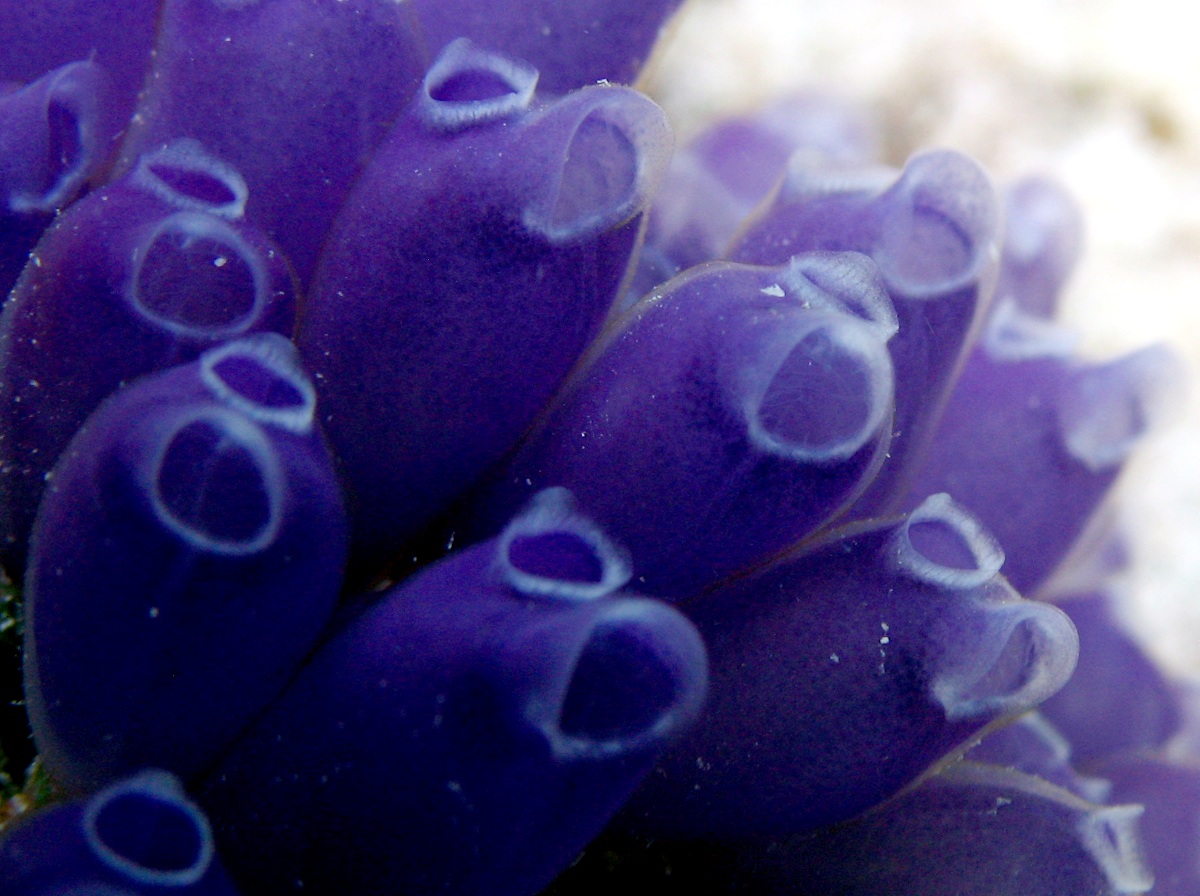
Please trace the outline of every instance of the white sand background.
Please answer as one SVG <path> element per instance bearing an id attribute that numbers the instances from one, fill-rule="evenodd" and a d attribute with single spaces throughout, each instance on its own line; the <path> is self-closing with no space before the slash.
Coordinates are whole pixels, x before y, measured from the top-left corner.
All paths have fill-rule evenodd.
<path id="1" fill-rule="evenodd" d="M 1200 213 L 1200 53 L 1187 6 L 1160 0 L 1019 0 L 990 4 L 944 0 L 692 0 L 675 23 L 675 34 L 657 61 L 648 88 L 670 112 L 684 141 L 706 119 L 798 88 L 819 88 L 861 100 L 884 123 L 889 161 L 900 164 L 911 151 L 933 145 L 956 147 L 981 160 L 1000 184 L 1030 173 L 1052 174 L 1072 192 L 1083 208 L 1087 228 L 1085 255 L 1066 296 L 1065 319 L 1082 331 L 1085 354 L 1104 359 L 1156 341 L 1167 341 L 1189 366 L 1190 388 L 1178 397 L 1178 418 L 1144 446 L 1122 482 L 1119 500 L 1132 541 L 1136 567 L 1126 587 L 1128 621 L 1147 646 L 1176 673 L 1200 675 L 1200 383 Z"/>

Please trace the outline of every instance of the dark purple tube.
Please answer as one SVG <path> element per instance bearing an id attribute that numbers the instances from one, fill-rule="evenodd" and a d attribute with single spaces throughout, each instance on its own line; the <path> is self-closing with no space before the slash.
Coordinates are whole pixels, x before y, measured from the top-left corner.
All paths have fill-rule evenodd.
<path id="1" fill-rule="evenodd" d="M 1074 335 L 1051 323 L 1021 311 L 1011 299 L 1002 300 L 960 374 L 908 499 L 910 506 L 932 491 L 946 491 L 971 508 L 1003 545 L 1009 560 L 1004 573 L 1020 592 L 1032 595 L 1058 568 L 1095 515 L 1137 442 L 1164 416 L 1182 378 L 1179 361 L 1164 345 L 1152 346 L 1105 364 L 1089 364 L 1070 359 Z"/>
<path id="2" fill-rule="evenodd" d="M 1021 599 L 998 573 L 1004 555 L 979 524 L 944 495 L 936 495 L 899 523 L 858 525 L 806 551 L 692 601 L 686 608 L 709 647 L 711 679 L 704 724 L 685 735 L 645 782 L 622 817 L 630 827 L 656 836 L 721 837 L 788 834 L 845 820 L 890 797 L 991 722 L 1031 709 L 1064 684 L 1076 663 L 1077 639 L 1068 617 L 1055 607 Z"/>
<path id="3" fill-rule="evenodd" d="M 668 743 L 696 718 L 707 682 L 704 646 L 691 624 L 668 605 L 618 591 L 630 576 L 627 557 L 576 511 L 563 489 L 541 494 L 501 537 L 453 555 L 378 598 L 325 645 L 274 707 L 216 768 L 199 791 L 229 865 L 255 893 L 281 893 L 302 886 L 305 893 L 379 896 L 401 892 L 450 892 L 461 894 L 532 894 L 550 881 L 601 828 Z"/>
<path id="4" fill-rule="evenodd" d="M 81 60 L 89 60 L 102 67 L 112 77 L 114 120 L 122 128 L 133 112 L 137 95 L 145 80 L 156 29 L 160 0 L 122 0 L 118 3 L 107 3 L 94 0 L 0 0 L 0 81 L 31 82 L 64 65 Z"/>
<path id="5" fill-rule="evenodd" d="M 33 532 L 26 596 L 25 688 L 33 730 L 44 762 L 57 784 L 81 792 L 147 765 L 165 768 L 189 780 L 205 769 L 279 692 L 315 644 L 332 611 L 344 570 L 347 537 L 344 513 L 330 458 L 314 425 L 314 392 L 289 342 L 277 334 L 263 334 L 214 348 L 196 362 L 144 378 L 111 398 L 89 419 L 56 466 Z"/>
<path id="6" fill-rule="evenodd" d="M 693 269 L 635 308 L 606 339 L 484 493 L 471 500 L 469 535 L 491 534 L 534 492 L 546 486 L 566 486 L 597 521 L 623 543 L 634 546 L 638 590 L 664 598 L 687 599 L 719 580 L 758 564 L 816 531 L 861 494 L 884 459 L 891 420 L 893 381 L 886 341 L 895 333 L 895 315 L 874 264 L 864 255 L 827 253 L 799 256 L 778 269 L 719 263 Z"/>
<path id="7" fill-rule="evenodd" d="M 1097 771 L 1112 782 L 1114 799 L 1144 804 L 1145 814 L 1139 819 L 1147 863 L 1154 876 L 1153 896 L 1191 896 L 1200 891 L 1200 769 L 1196 756 L 1177 757 L 1144 752 L 1115 755 L 1097 764 Z"/>
<path id="8" fill-rule="evenodd" d="M 652 206 L 635 276 L 625 296 L 630 305 L 655 287 L 691 266 L 722 257 L 737 229 L 754 208 L 776 187 L 793 156 L 795 165 L 833 165 L 849 167 L 871 164 L 877 157 L 878 139 L 872 124 L 860 110 L 832 97 L 813 93 L 789 97 L 752 112 L 724 119 L 709 127 L 673 156 L 665 181 Z"/>
<path id="9" fill-rule="evenodd" d="M 999 257 L 1000 225 L 999 201 L 984 172 L 969 157 L 942 149 L 912 156 L 899 176 L 887 170 L 831 171 L 793 165 L 775 196 L 738 235 L 728 253 L 730 259 L 755 264 L 781 264 L 798 252 L 817 250 L 856 251 L 868 253 L 879 266 L 898 313 L 899 332 L 889 345 L 896 372 L 896 411 L 890 459 L 853 513 L 862 517 L 898 510 L 911 476 L 921 462 L 940 412 L 989 300 Z"/>
<path id="10" fill-rule="evenodd" d="M 5 896 L 161 896 L 236 896 L 236 890 L 216 855 L 211 828 L 202 810 L 188 799 L 179 780 L 163 770 L 145 770 L 113 784 L 87 799 L 46 808 L 17 824 L 0 839 L 0 879 Z"/>
<path id="11" fill-rule="evenodd" d="M 15 574 L 24 568 L 26 540 L 48 472 L 85 418 L 111 392 L 139 375 L 195 359 L 201 352 L 224 341 L 258 331 L 294 332 L 297 299 L 295 279 L 279 248 L 241 218 L 247 195 L 245 183 L 235 170 L 191 141 L 181 141 L 143 158 L 126 177 L 71 206 L 47 232 L 0 316 L 0 536 L 0 555 Z"/>
<path id="12" fill-rule="evenodd" d="M 468 38 L 482 47 L 527 61 L 541 73 L 540 86 L 547 94 L 561 94 L 595 83 L 633 84 L 670 18 L 682 4 L 682 0 L 516 0 L 499 4 L 488 0 L 414 0 L 413 5 L 430 52 L 437 53 L 456 38 Z"/>
<path id="13" fill-rule="evenodd" d="M 119 122 L 114 114 L 109 76 L 92 61 L 65 64 L 24 87 L 5 92 L 0 83 L 0 298 L 8 295 L 39 236 L 58 210 L 69 203 L 94 178 L 113 150 L 112 142 Z"/>
<path id="14" fill-rule="evenodd" d="M 594 86 L 531 109 L 536 71 L 463 41 L 450 44 L 427 74 L 422 91 L 359 181 L 331 234 L 301 327 L 301 348 L 319 386 L 325 425 L 349 480 L 356 552 L 375 560 L 398 548 L 511 448 L 594 337 L 615 297 L 637 238 L 641 213 L 665 168 L 671 137 L 662 110 L 629 88 Z"/>
<path id="15" fill-rule="evenodd" d="M 1047 719 L 1043 710 L 1029 712 L 1010 723 L 988 732 L 979 744 L 965 753 L 968 760 L 1009 768 L 1038 777 L 1093 803 L 1102 804 L 1108 801 L 1112 789 L 1109 781 L 1080 774 L 1072 764 L 1072 745 Z M 1088 671 L 1083 666 L 1087 652 L 1085 646 L 1086 634 L 1081 632 L 1080 662 L 1074 674 L 1064 687 L 1068 688 Z"/>
<path id="16" fill-rule="evenodd" d="M 1177 696 L 1163 674 L 1119 622 L 1114 601 L 1109 594 L 1101 592 L 1067 597 L 1058 604 L 1071 617 L 1080 635 L 1080 654 L 1077 675 L 1042 707 L 1043 714 L 1067 737 L 1080 764 L 1091 765 L 1111 754 L 1140 751 L 1147 753 L 1162 749 L 1183 726 L 1183 717 Z"/>
<path id="17" fill-rule="evenodd" d="M 425 65 L 417 48 L 408 4 L 387 0 L 164 0 L 152 71 L 121 157 L 128 166 L 140 155 L 180 138 L 196 139 L 240 171 L 251 191 L 246 216 L 283 247 L 306 284 L 327 230 L 356 175 L 413 94 Z"/>
<path id="18" fill-rule="evenodd" d="M 740 848 L 744 887 L 751 881 L 757 886 L 743 892 L 784 893 L 800 896 L 895 896 L 900 893 L 933 896 L 1125 896 L 1146 893 L 1156 881 L 1142 857 L 1138 827 L 1142 814 L 1141 805 L 1096 806 L 1030 775 L 983 764 L 962 762 L 855 822 L 804 836 Z"/>
<path id="19" fill-rule="evenodd" d="M 1064 287 L 1082 252 L 1083 244 L 1083 224 L 1081 212 L 1074 199 L 1055 181 L 1042 177 L 1028 177 L 1010 186 L 1005 192 L 1005 229 L 996 297 L 999 302 L 1011 298 L 1025 313 L 1048 319 L 1054 316 Z"/>

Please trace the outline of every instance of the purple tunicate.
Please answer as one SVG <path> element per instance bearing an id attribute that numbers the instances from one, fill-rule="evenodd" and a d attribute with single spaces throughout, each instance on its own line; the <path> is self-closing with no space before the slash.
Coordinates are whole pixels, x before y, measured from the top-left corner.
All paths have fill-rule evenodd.
<path id="1" fill-rule="evenodd" d="M 72 205 L 45 234 L 0 316 L 0 517 L 0 554 L 11 571 L 22 570 L 27 537 L 48 472 L 85 417 L 111 392 L 139 375 L 191 360 L 213 345 L 256 331 L 294 332 L 297 301 L 295 279 L 281 252 L 255 228 L 240 220 L 247 190 L 238 173 L 188 140 L 145 156 L 125 178 Z"/>
<path id="2" fill-rule="evenodd" d="M 315 374 L 326 427 L 349 479 L 356 552 L 376 560 L 399 547 L 513 446 L 597 332 L 615 297 L 638 236 L 640 215 L 664 168 L 672 139 L 663 113 L 651 101 L 627 88 L 595 86 L 544 105 L 531 106 L 536 73 L 526 65 L 461 42 L 452 43 L 428 72 L 421 93 L 358 182 L 331 234 L 301 327 L 301 350 Z"/>
<path id="3" fill-rule="evenodd" d="M 123 128 L 132 114 L 137 95 L 145 80 L 158 19 L 160 0 L 122 0 L 118 3 L 106 3 L 95 0 L 0 0 L 0 81 L 31 82 L 60 67 L 81 60 L 88 60 L 103 68 L 112 77 L 114 123 Z M 101 157 L 108 158 L 110 153 L 107 147 Z"/>
<path id="4" fill-rule="evenodd" d="M 212 349 L 197 362 L 149 376 L 118 393 L 91 416 L 57 464 L 32 535 L 26 597 L 26 691 L 33 730 L 46 767 L 63 787 L 82 792 L 149 763 L 190 779 L 207 767 L 286 684 L 328 623 L 343 575 L 348 531 L 331 461 L 313 424 L 315 395 L 290 343 L 277 334 L 263 334 Z"/>
<path id="5" fill-rule="evenodd" d="M 632 284 L 627 291 L 627 304 L 631 304 L 655 287 L 689 267 L 721 257 L 738 227 L 760 201 L 767 197 L 787 168 L 789 158 L 796 156 L 795 164 L 850 166 L 870 164 L 877 157 L 878 141 L 871 124 L 857 108 L 824 95 L 805 94 L 780 100 L 754 112 L 727 118 L 706 129 L 673 156 L 664 183 L 650 210 L 645 238 Z"/>
<path id="6" fill-rule="evenodd" d="M 118 120 L 113 113 L 110 80 L 101 67 L 90 61 L 66 64 L 26 86 L 5 93 L 0 83 L 0 298 L 8 295 L 40 234 L 57 211 L 71 201 L 98 172 L 110 154 Z"/>
<path id="7" fill-rule="evenodd" d="M 699 713 L 706 682 L 704 646 L 688 620 L 665 604 L 619 592 L 629 575 L 628 559 L 592 524 L 579 516 L 563 489 L 541 494 L 502 536 L 447 558 L 372 602 L 325 644 L 281 699 L 209 776 L 199 795 L 211 815 L 226 860 L 253 892 L 283 892 L 302 885 L 304 893 L 367 896 L 405 892 L 452 892 L 458 894 L 533 894 L 569 863 L 603 825 L 663 750 Z"/>
<path id="8" fill-rule="evenodd" d="M 1055 570 L 1094 516 L 1138 440 L 1162 418 L 1181 376 L 1179 363 L 1165 346 L 1153 346 L 1106 364 L 1085 364 L 1070 358 L 1073 333 L 1024 312 L 1008 298 L 997 306 L 980 340 L 961 371 L 908 500 L 912 505 L 932 491 L 945 491 L 972 508 L 1001 543 L 1010 559 L 1004 573 L 1021 593 L 1033 594 Z"/>
<path id="9" fill-rule="evenodd" d="M 1147 862 L 1154 875 L 1154 896 L 1194 896 L 1200 889 L 1200 769 L 1195 757 L 1174 758 L 1143 752 L 1114 755 L 1098 763 L 1095 769 L 1112 783 L 1114 800 L 1143 804 L 1145 811 L 1140 821 Z"/>
<path id="10" fill-rule="evenodd" d="M 123 164 L 133 164 L 138 156 L 183 137 L 195 139 L 237 168 L 250 188 L 246 217 L 284 248 L 304 283 L 308 281 L 324 236 L 357 173 L 411 97 L 425 66 L 417 47 L 409 5 L 386 0 L 164 0 L 152 72 L 122 153 Z"/>
<path id="11" fill-rule="evenodd" d="M 860 495 L 882 462 L 890 430 L 893 384 L 887 341 L 895 332 L 895 314 L 874 265 L 865 255 L 828 253 L 800 256 L 778 269 L 719 263 L 693 269 L 635 308 L 606 338 L 483 495 L 473 496 L 467 533 L 491 533 L 535 490 L 548 486 L 567 486 L 598 522 L 624 544 L 636 545 L 636 587 L 656 596 L 684 600 L 717 581 L 762 562 L 817 530 Z"/>
<path id="12" fill-rule="evenodd" d="M 802 552 L 691 601 L 686 609 L 706 640 L 710 658 L 710 695 L 704 723 L 685 736 L 645 782 L 622 817 L 631 828 L 655 835 L 701 837 L 787 834 L 848 819 L 897 792 L 989 723 L 1030 709 L 1062 686 L 1074 668 L 1078 640 L 1067 616 L 1052 606 L 1021 599 L 998 573 L 1004 555 L 978 523 L 944 495 L 933 496 L 900 523 L 857 524 Z"/>
<path id="13" fill-rule="evenodd" d="M 0 878 L 5 896 L 161 896 L 164 892 L 183 896 L 237 896 L 232 883 L 216 855 L 211 828 L 202 811 L 187 798 L 180 780 L 163 770 L 146 770 L 99 791 L 86 800 L 55 806 L 14 827 L 0 841 Z"/>
<path id="14" fill-rule="evenodd" d="M 896 411 L 890 459 L 854 512 L 873 516 L 899 507 L 909 479 L 921 461 L 935 423 L 992 292 L 999 252 L 1000 224 L 999 201 L 984 172 L 970 158 L 949 150 L 923 152 L 911 158 L 899 176 L 885 169 L 828 170 L 799 164 L 791 168 L 773 199 L 750 220 L 726 254 L 733 260 L 756 264 L 780 264 L 796 253 L 815 250 L 866 252 L 878 265 L 896 308 L 900 330 L 889 344 L 896 372 Z"/>
<path id="15" fill-rule="evenodd" d="M 1071 763 L 1072 747 L 1063 736 L 1046 718 L 1042 712 L 1035 711 L 1027 713 L 1014 721 L 986 734 L 981 743 L 971 749 L 966 755 L 969 760 L 1013 769 L 1039 777 L 1088 801 L 1099 804 L 1107 801 L 1111 793 L 1111 785 L 1103 779 L 1080 775 Z M 1081 633 L 1080 664 L 1075 673 L 1083 673 L 1086 634 Z M 1064 688 L 1069 688 L 1075 679 L 1074 675 Z"/>
<path id="16" fill-rule="evenodd" d="M 1058 604 L 1073 620 L 1081 637 L 1078 674 L 1042 707 L 1042 712 L 1070 742 L 1078 762 L 1086 766 L 1111 753 L 1161 748 L 1183 725 L 1176 695 L 1160 671 L 1117 621 L 1111 597 L 1104 592 L 1070 596 Z"/>
<path id="17" fill-rule="evenodd" d="M 1156 881 L 1143 860 L 1138 829 L 1143 807 L 1135 805 L 1096 806 L 1033 776 L 984 764 L 962 762 L 855 822 L 809 835 L 738 848 L 743 888 L 753 881 L 757 888 L 738 892 L 785 893 L 800 896 L 895 896 L 900 893 L 933 896 L 1124 896 L 1146 893 Z"/>
<path id="18" fill-rule="evenodd" d="M 649 56 L 667 22 L 682 4 L 682 0 L 589 0 L 516 0 L 499 4 L 488 0 L 414 0 L 413 6 L 429 49 L 434 54 L 456 39 L 467 38 L 483 47 L 526 60 L 541 73 L 541 88 L 549 94 L 561 94 L 593 83 L 633 84 Z"/>
<path id="19" fill-rule="evenodd" d="M 1071 196 L 1053 180 L 1029 176 L 1005 190 L 1005 229 L 999 277 L 996 287 L 996 297 L 999 303 L 1011 298 L 1025 313 L 1049 319 L 1055 312 L 1064 286 L 1082 253 L 1083 227 L 1081 212 Z"/>

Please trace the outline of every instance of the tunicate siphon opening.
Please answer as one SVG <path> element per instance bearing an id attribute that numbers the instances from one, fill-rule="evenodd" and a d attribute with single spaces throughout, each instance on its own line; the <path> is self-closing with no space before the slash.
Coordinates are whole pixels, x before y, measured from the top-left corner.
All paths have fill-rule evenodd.
<path id="1" fill-rule="evenodd" d="M 75 109 L 61 101 L 52 100 L 47 109 L 48 142 L 47 147 L 47 170 L 50 176 L 47 193 L 55 193 L 58 186 L 79 172 L 86 162 L 84 145 L 81 133 L 82 126 Z"/>
<path id="2" fill-rule="evenodd" d="M 962 288 L 981 272 L 986 262 L 995 255 L 1000 223 L 997 198 L 984 172 L 968 157 L 952 151 L 933 151 L 913 157 L 895 185 L 879 198 L 880 231 L 873 255 L 888 282 L 895 290 L 914 298 L 925 298 Z"/>
<path id="3" fill-rule="evenodd" d="M 751 441 L 761 450 L 800 462 L 831 463 L 851 458 L 877 436 L 891 408 L 894 387 L 892 364 L 879 330 L 847 313 L 824 315 L 803 311 L 759 340 L 736 376 Z M 733 346 L 738 355 L 746 350 Z"/>
<path id="4" fill-rule="evenodd" d="M 1069 618 L 1054 606 L 1022 600 L 1010 588 L 1006 600 L 973 596 L 962 610 L 966 615 L 949 624 L 938 670 L 930 689 L 943 708 L 948 720 L 973 719 L 984 721 L 1025 712 L 1049 698 L 1068 681 L 1078 658 L 1078 636 Z"/>
<path id="5" fill-rule="evenodd" d="M 560 713 L 559 728 L 565 736 L 600 742 L 633 738 L 654 727 L 660 718 L 674 707 L 679 697 L 677 675 L 654 648 L 653 632 L 642 631 L 635 625 L 602 625 L 595 630 L 577 663 Z"/>
<path id="6" fill-rule="evenodd" d="M 130 182 L 182 210 L 201 211 L 228 219 L 237 219 L 243 215 L 249 191 L 243 178 L 232 166 L 213 157 L 195 140 L 185 139 L 176 141 L 141 157 L 130 177 Z"/>
<path id="7" fill-rule="evenodd" d="M 813 454 L 825 454 L 850 441 L 861 441 L 863 421 L 871 415 L 872 377 L 857 358 L 844 354 L 824 330 L 816 330 L 799 342 L 788 354 L 770 382 L 760 404 L 758 415 L 761 427 L 779 442 Z"/>
<path id="8" fill-rule="evenodd" d="M 1126 804 L 1098 808 L 1084 814 L 1079 820 L 1076 827 L 1083 845 L 1105 874 L 1115 894 L 1143 894 L 1154 885 L 1154 878 L 1143 857 L 1138 829 L 1138 821 L 1144 812 L 1144 805 Z"/>
<path id="9" fill-rule="evenodd" d="M 1169 416 L 1185 378 L 1180 362 L 1168 348 L 1162 345 L 1153 345 L 1105 364 L 1081 366 L 1068 374 L 1060 391 L 1056 407 L 1058 422 L 1064 446 L 1071 455 L 1091 471 L 1098 472 L 1118 465 L 1126 459 L 1139 441 Z"/>
<path id="10" fill-rule="evenodd" d="M 572 532 L 549 532 L 514 539 L 508 547 L 508 560 L 512 566 L 527 575 L 572 582 L 597 584 L 603 578 L 603 562 L 596 554 L 592 546 Z"/>
<path id="11" fill-rule="evenodd" d="M 579 227 L 579 223 L 617 206 L 627 203 L 636 186 L 638 167 L 637 149 L 619 126 L 594 111 L 580 123 L 568 146 L 561 172 L 559 186 L 549 217 L 549 226 L 556 232 L 565 232 Z"/>
<path id="12" fill-rule="evenodd" d="M 624 224 L 645 207 L 664 176 L 672 145 L 669 125 L 661 109 L 636 91 L 621 87 L 597 86 L 571 93 L 546 110 L 522 136 L 531 153 L 546 159 L 546 172 L 538 179 L 521 218 L 527 227 L 553 244 L 566 245 L 589 239 Z"/>
<path id="13" fill-rule="evenodd" d="M 220 554 L 239 555 L 261 551 L 273 541 L 279 525 L 281 487 L 278 463 L 269 444 L 256 425 L 229 412 L 215 412 L 197 415 L 176 428 L 163 447 L 154 473 L 152 502 L 159 520 L 191 547 Z"/>
<path id="14" fill-rule="evenodd" d="M 972 516 L 945 493 L 931 496 L 909 514 L 908 519 L 897 528 L 891 540 L 892 561 L 900 571 L 912 578 L 949 589 L 968 589 L 984 584 L 996 576 L 1004 562 L 1003 551 L 990 533 Z"/>
<path id="15" fill-rule="evenodd" d="M 184 797 L 182 789 L 174 778 L 162 772 L 149 771 L 117 784 L 94 796 L 85 810 L 84 831 L 90 846 L 99 859 L 132 883 L 160 887 L 180 887 L 192 885 L 205 875 L 213 858 L 212 834 L 207 821 L 199 809 Z"/>
<path id="16" fill-rule="evenodd" d="M 460 38 L 446 45 L 425 75 L 417 107 L 420 118 L 436 130 L 457 130 L 507 118 L 526 109 L 531 102 L 538 77 L 538 71 L 522 61 L 481 49 L 468 39 Z"/>
<path id="17" fill-rule="evenodd" d="M 36 82 L 12 92 L 32 100 L 41 95 L 43 120 L 35 125 L 31 120 L 22 130 L 21 141 L 31 149 L 37 146 L 44 153 L 40 162 L 33 158 L 8 199 L 8 208 L 15 213 L 51 213 L 64 206 L 74 197 L 109 149 L 105 115 L 108 84 L 107 76 L 93 62 L 77 62 L 60 67 Z"/>
<path id="18" fill-rule="evenodd" d="M 500 535 L 497 557 L 507 583 L 524 595 L 571 600 L 587 600 L 603 596 L 622 587 L 632 576 L 628 556 L 577 510 L 573 496 L 564 488 L 551 488 L 540 492 Z"/>
<path id="19" fill-rule="evenodd" d="M 259 422 L 276 426 L 295 432 L 306 432 L 311 428 L 316 400 L 314 387 L 300 365 L 298 353 L 291 341 L 276 333 L 260 333 L 234 342 L 226 343 L 205 353 L 200 360 L 201 379 L 214 395 Z"/>
<path id="20" fill-rule="evenodd" d="M 236 231 L 219 219 L 193 212 L 178 212 L 161 221 L 137 253 L 132 289 L 132 299 L 135 309 L 153 323 L 172 333 L 198 339 L 212 340 L 235 336 L 250 328 L 267 301 L 267 278 L 264 262 Z"/>
<path id="21" fill-rule="evenodd" d="M 855 252 L 809 252 L 793 256 L 786 265 L 781 279 L 795 299 L 812 308 L 827 308 L 854 315 L 876 328 L 882 341 L 887 341 L 899 331 L 898 317 L 877 265 L 869 256 Z"/>

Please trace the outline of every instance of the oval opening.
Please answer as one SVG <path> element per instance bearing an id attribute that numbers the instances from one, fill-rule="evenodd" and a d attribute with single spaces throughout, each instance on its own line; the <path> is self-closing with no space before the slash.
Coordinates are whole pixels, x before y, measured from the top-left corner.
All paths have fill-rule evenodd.
<path id="1" fill-rule="evenodd" d="M 503 119 L 526 109 L 532 100 L 538 77 L 536 69 L 516 59 L 482 50 L 467 38 L 458 38 L 446 46 L 427 72 L 417 106 L 418 113 L 427 124 L 438 130 L 456 130 Z"/>
<path id="2" fill-rule="evenodd" d="M 177 194 L 207 205 L 222 206 L 235 202 L 237 197 L 228 184 L 204 170 L 181 168 L 160 161 L 147 166 L 149 172 L 172 191 Z"/>
<path id="3" fill-rule="evenodd" d="M 523 595 L 573 601 L 590 600 L 612 593 L 627 583 L 632 573 L 628 556 L 604 535 L 597 526 L 577 511 L 573 496 L 566 488 L 556 487 L 539 492 L 501 534 L 497 549 L 497 558 L 505 580 L 514 590 Z"/>
<path id="4" fill-rule="evenodd" d="M 113 853 L 129 863 L 157 873 L 178 873 L 194 867 L 204 854 L 202 832 L 198 830 L 191 814 L 176 806 L 143 793 L 132 792 L 118 795 L 107 801 L 95 818 L 94 827 L 97 837 Z"/>
<path id="5" fill-rule="evenodd" d="M 251 403 L 273 410 L 285 410 L 305 406 L 307 398 L 296 385 L 260 363 L 257 359 L 241 355 L 229 355 L 213 365 L 213 370 L 227 386 Z"/>
<path id="6" fill-rule="evenodd" d="M 1001 547 L 981 523 L 943 492 L 928 498 L 909 514 L 908 518 L 896 531 L 892 539 L 893 561 L 901 572 L 912 578 L 946 588 L 958 590 L 974 588 L 992 580 L 1003 566 L 1004 556 Z"/>
<path id="7" fill-rule="evenodd" d="M 278 528 L 279 492 L 278 473 L 268 446 L 250 422 L 213 416 L 196 418 L 179 427 L 164 446 L 155 471 L 153 501 L 159 518 L 190 546 L 220 554 L 237 555 L 257 552 L 270 545 Z"/>
<path id="8" fill-rule="evenodd" d="M 196 213 L 175 213 L 162 221 L 138 254 L 132 288 L 134 304 L 141 314 L 169 331 L 194 338 L 210 340 L 238 335 L 250 327 L 261 312 L 266 300 L 266 273 L 262 261 L 248 244 L 230 227 L 218 219 Z"/>
<path id="9" fill-rule="evenodd" d="M 514 538 L 508 546 L 508 560 L 511 566 L 525 575 L 571 583 L 598 584 L 603 580 L 604 564 L 592 545 L 572 532 L 547 532 Z"/>
<path id="10" fill-rule="evenodd" d="M 237 169 L 211 156 L 196 140 L 182 139 L 141 157 L 130 178 L 131 183 L 152 193 L 162 200 L 180 209 L 205 212 L 228 219 L 239 219 L 244 213 L 249 189 Z"/>
<path id="11" fill-rule="evenodd" d="M 620 126 L 594 110 L 579 123 L 568 145 L 558 187 L 548 220 L 551 231 L 557 234 L 571 234 L 587 229 L 592 222 L 613 217 L 614 210 L 629 206 L 636 192 L 638 177 L 638 149 Z"/>
<path id="12" fill-rule="evenodd" d="M 87 156 L 81 132 L 81 124 L 75 110 L 58 100 L 50 101 L 47 111 L 48 141 L 47 150 L 47 169 L 49 176 L 46 194 L 57 196 L 71 179 L 77 176 L 86 164 Z"/>
<path id="13" fill-rule="evenodd" d="M 930 520 L 913 522 L 908 528 L 908 538 L 914 549 L 932 563 L 948 569 L 967 570 L 974 571 L 977 567 L 977 558 L 959 530 L 941 521 Z"/>
<path id="14" fill-rule="evenodd" d="M 601 625 L 594 630 L 573 671 L 568 689 L 560 710 L 559 730 L 565 736 L 593 742 L 630 741 L 652 730 L 675 708 L 680 698 L 679 684 L 673 665 L 664 660 L 654 645 L 654 633 L 626 623 Z"/>
<path id="15" fill-rule="evenodd" d="M 923 298 L 961 288 L 977 275 L 997 238 L 999 229 L 998 201 L 984 173 L 967 157 L 948 151 L 936 151 L 912 158 L 894 187 L 880 196 L 882 219 L 878 245 L 872 253 L 890 285 L 911 297 Z"/>
<path id="16" fill-rule="evenodd" d="M 206 818 L 197 807 L 183 796 L 182 786 L 174 776 L 158 770 L 148 770 L 97 793 L 85 805 L 82 822 L 84 836 L 94 856 L 121 878 L 140 889 L 149 884 L 155 891 L 190 887 L 203 879 L 212 862 L 214 851 L 212 834 Z"/>
<path id="17" fill-rule="evenodd" d="M 296 433 L 306 433 L 311 427 L 315 411 L 316 395 L 312 383 L 301 368 L 297 350 L 291 342 L 280 334 L 267 332 L 257 334 L 213 348 L 200 357 L 200 377 L 214 396 L 258 422 L 280 427 Z"/>
<path id="18" fill-rule="evenodd" d="M 850 442 L 861 442 L 864 424 L 871 415 L 874 378 L 859 357 L 849 354 L 830 337 L 826 329 L 818 329 L 809 334 L 790 351 L 770 381 L 758 410 L 759 422 L 764 430 L 782 443 L 814 455 L 826 454 Z"/>

